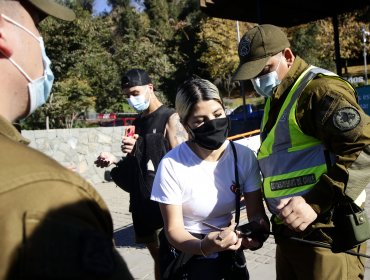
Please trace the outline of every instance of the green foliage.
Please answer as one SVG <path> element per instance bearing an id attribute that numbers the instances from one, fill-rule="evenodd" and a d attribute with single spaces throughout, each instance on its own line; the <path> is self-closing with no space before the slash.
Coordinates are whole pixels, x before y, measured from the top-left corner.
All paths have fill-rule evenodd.
<path id="1" fill-rule="evenodd" d="M 114 9 L 113 17 L 117 24 L 116 31 L 115 35 L 122 36 L 126 34 L 130 34 L 136 37 L 140 37 L 145 35 L 150 26 L 150 23 L 147 14 L 138 12 L 135 8 L 128 5 L 118 7 Z"/>
<path id="2" fill-rule="evenodd" d="M 207 65 L 207 69 L 211 77 L 224 79 L 231 73 L 235 71 L 239 62 L 237 51 L 238 42 L 237 38 L 235 21 L 213 18 L 209 18 L 204 20 L 201 31 L 198 35 L 203 43 L 204 41 L 208 50 L 201 55 L 200 61 Z"/>
<path id="3" fill-rule="evenodd" d="M 112 20 L 108 17 L 99 17 L 93 18 L 90 12 L 79 7 L 75 7 L 77 18 L 74 22 L 59 21 L 49 18 L 42 23 L 41 27 L 46 46 L 46 51 L 52 62 L 52 67 L 55 77 L 55 81 L 52 92 L 52 98 L 40 109 L 43 113 L 37 113 L 39 123 L 49 117 L 51 128 L 69 127 L 73 126 L 74 120 L 82 113 L 95 109 L 116 111 L 121 109 L 120 103 L 124 102 L 120 94 L 119 77 L 117 67 L 109 50 L 113 42 L 111 34 Z M 34 118 L 29 118 L 24 125 L 28 125 Z"/>
<path id="4" fill-rule="evenodd" d="M 288 30 L 291 35 L 293 50 L 310 63 L 320 67 L 326 68 L 335 72 L 335 60 L 334 37 L 333 25 L 331 18 L 324 19 L 304 25 L 294 27 Z M 357 11 L 345 14 L 338 16 L 338 23 L 340 47 L 340 55 L 345 67 L 349 61 L 356 60 L 362 56 L 361 32 L 360 31 L 362 26 L 369 26 L 369 19 L 366 20 L 366 11 Z"/>
<path id="5" fill-rule="evenodd" d="M 21 123 L 23 128 L 32 129 L 43 129 L 48 125 L 52 128 L 84 126 L 84 122 L 78 122 L 86 112 L 110 113 L 115 112 L 133 112 L 121 92 L 120 81 L 122 74 L 133 68 L 141 68 L 146 70 L 152 77 L 157 95 L 164 104 L 174 104 L 177 87 L 186 79 L 193 75 L 211 80 L 218 86 L 223 96 L 228 98 L 228 103 L 233 104 L 232 99 L 238 93 L 240 85 L 232 81 L 232 75 L 238 65 L 236 21 L 208 18 L 199 10 L 199 0 L 134 0 L 140 9 L 134 8 L 132 0 L 107 0 L 112 8 L 111 12 L 95 16 L 92 13 L 93 0 L 60 0 L 67 3 L 76 11 L 77 19 L 71 23 L 48 18 L 41 23 L 41 32 L 44 38 L 47 53 L 51 60 L 55 79 L 52 95 L 49 102 Z M 312 64 L 335 71 L 333 33 L 331 19 L 325 19 L 314 23 L 298 26 L 287 30 L 295 54 L 300 56 Z M 369 25 L 368 10 L 339 16 L 339 27 L 342 58 L 347 62 L 362 56 L 362 49 L 360 27 Z M 253 24 L 239 22 L 239 28 L 241 37 Z M 245 88 L 248 93 L 252 92 L 251 83 L 245 83 Z"/>
<path id="6" fill-rule="evenodd" d="M 201 20 L 204 16 L 200 11 L 197 5 L 197 1 L 191 0 L 174 1 L 174 3 L 180 7 L 181 13 L 175 9 L 170 9 L 177 18 L 173 18 L 172 25 L 175 31 L 172 39 L 167 42 L 167 54 L 170 60 L 175 66 L 175 71 L 170 79 L 165 79 L 163 83 L 165 90 L 164 90 L 170 102 L 174 104 L 177 87 L 186 79 L 193 75 L 197 75 L 205 78 L 209 78 L 206 70 L 206 66 L 199 59 L 204 49 L 202 42 L 199 39 L 197 35 L 200 29 L 200 24 Z"/>
<path id="7" fill-rule="evenodd" d="M 322 48 L 321 42 L 315 38 L 319 35 L 320 26 L 315 23 L 311 23 L 306 25 L 293 28 L 288 31 L 289 37 L 291 43 L 291 47 L 294 54 L 299 56 L 309 63 L 314 65 L 320 67 L 334 71 L 335 69 L 335 64 L 332 56 L 324 56 L 322 57 L 318 56 L 318 49 Z"/>
<path id="8" fill-rule="evenodd" d="M 239 88 L 239 82 L 232 81 L 232 76 L 239 64 L 238 47 L 237 22 L 229 20 L 214 18 L 206 18 L 201 21 L 201 29 L 197 35 L 199 38 L 201 53 L 199 60 L 206 66 L 206 70 L 211 79 L 219 88 L 222 95 L 230 97 L 231 93 Z M 250 28 L 252 24 L 244 23 L 238 23 L 240 31 L 240 36 L 242 36 L 246 30 Z"/>
<path id="9" fill-rule="evenodd" d="M 168 39 L 172 37 L 173 31 L 170 25 L 169 8 L 167 0 L 145 0 L 144 3 L 146 8 L 146 12 L 150 20 L 150 27 L 154 30 L 161 31 L 157 34 L 164 40 Z"/>
<path id="10" fill-rule="evenodd" d="M 130 38 L 130 36 L 125 36 L 122 41 L 116 44 L 116 54 L 113 59 L 120 62 L 119 64 L 120 72 L 123 73 L 132 68 L 141 68 L 146 70 L 150 75 L 157 90 L 161 91 L 161 86 L 162 80 L 169 77 L 173 73 L 175 68 L 168 59 L 165 50 L 165 46 L 157 42 L 152 42 L 148 37 L 134 38 Z"/>
<path id="11" fill-rule="evenodd" d="M 174 72 L 174 65 L 169 61 L 166 48 L 166 43 L 161 32 L 157 29 L 152 28 L 147 14 L 128 7 L 127 9 L 115 9 L 115 19 L 118 23 L 118 29 L 115 30 L 115 40 L 114 45 L 113 58 L 118 68 L 119 78 L 131 68 L 140 68 L 146 70 L 151 77 L 156 90 L 161 94 L 163 94 L 162 82 Z M 164 103 L 168 102 L 164 98 Z"/>
<path id="12" fill-rule="evenodd" d="M 93 91 L 91 87 L 88 82 L 84 79 L 80 79 L 77 77 L 70 77 L 60 82 L 56 82 L 54 86 L 54 90 L 59 94 L 53 94 L 49 102 L 45 105 L 44 111 L 50 116 L 54 116 L 51 120 L 53 127 L 65 127 L 72 128 L 74 122 L 80 114 L 94 106 L 95 102 L 95 98 L 93 95 Z M 85 109 L 84 111 L 81 111 L 81 107 Z"/>

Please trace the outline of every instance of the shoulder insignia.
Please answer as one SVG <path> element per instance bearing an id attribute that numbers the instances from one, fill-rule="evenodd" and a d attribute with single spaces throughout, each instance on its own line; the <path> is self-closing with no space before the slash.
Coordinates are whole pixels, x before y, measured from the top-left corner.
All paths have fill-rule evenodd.
<path id="1" fill-rule="evenodd" d="M 360 123 L 361 119 L 359 112 L 354 108 L 352 107 L 343 107 L 334 113 L 333 118 L 333 123 L 335 127 L 342 131 L 346 131 L 350 130 L 354 128 Z"/>

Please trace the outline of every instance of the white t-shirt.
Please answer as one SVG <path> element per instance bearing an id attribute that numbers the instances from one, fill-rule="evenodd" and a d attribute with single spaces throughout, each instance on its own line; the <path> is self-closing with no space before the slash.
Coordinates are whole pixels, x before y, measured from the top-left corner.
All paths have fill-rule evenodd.
<path id="1" fill-rule="evenodd" d="M 212 230 L 202 224 L 202 220 L 219 227 L 224 227 L 228 226 L 232 218 L 232 213 L 235 209 L 235 194 L 231 191 L 231 187 L 235 181 L 234 162 L 234 155 L 230 144 L 227 139 L 227 146 L 223 155 L 218 161 L 214 162 L 206 161 L 199 158 L 189 147 L 186 142 L 177 146 L 166 154 L 159 165 L 153 185 L 152 190 L 151 199 L 160 203 L 175 205 L 182 205 L 182 209 L 185 229 L 190 232 L 206 234 Z M 261 177 L 255 153 L 249 148 L 234 142 L 236 148 L 238 159 L 239 182 L 244 193 L 259 190 L 261 186 Z"/>

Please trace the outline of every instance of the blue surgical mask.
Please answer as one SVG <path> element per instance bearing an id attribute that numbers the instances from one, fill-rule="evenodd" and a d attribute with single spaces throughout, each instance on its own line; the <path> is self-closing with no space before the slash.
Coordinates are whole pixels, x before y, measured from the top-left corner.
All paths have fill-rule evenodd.
<path id="1" fill-rule="evenodd" d="M 274 71 L 273 71 L 264 75 L 251 79 L 251 81 L 257 93 L 262 96 L 268 98 L 272 96 L 274 88 L 280 84 L 281 82 L 278 77 L 277 71 L 280 65 L 281 59 L 281 57 L 277 67 Z"/>
<path id="2" fill-rule="evenodd" d="M 27 115 L 28 116 L 33 113 L 36 109 L 44 104 L 48 99 L 50 95 L 54 79 L 53 73 L 50 67 L 51 63 L 50 59 L 46 55 L 44 43 L 42 37 L 38 37 L 25 27 L 13 20 L 6 16 L 2 14 L 1 16 L 7 21 L 22 29 L 33 37 L 39 42 L 41 50 L 42 58 L 44 69 L 44 75 L 38 79 L 32 80 L 30 76 L 9 56 L 8 59 L 25 77 L 29 81 L 28 86 L 29 97 L 30 107 L 29 111 Z"/>
<path id="3" fill-rule="evenodd" d="M 148 92 L 147 90 L 146 94 L 141 94 L 137 96 L 132 96 L 132 95 L 128 98 L 128 102 L 130 106 L 136 110 L 137 112 L 141 112 L 146 110 L 147 109 L 148 109 L 150 102 L 150 95 L 148 99 L 146 99 L 146 95 Z"/>

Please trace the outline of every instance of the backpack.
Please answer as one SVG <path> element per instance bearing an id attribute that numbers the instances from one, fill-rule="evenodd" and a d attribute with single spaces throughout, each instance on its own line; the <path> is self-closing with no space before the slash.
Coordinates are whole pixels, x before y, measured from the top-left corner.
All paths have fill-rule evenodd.
<path id="1" fill-rule="evenodd" d="M 137 139 L 135 146 L 134 155 L 129 154 L 118 163 L 116 167 L 111 170 L 111 175 L 112 179 L 116 184 L 118 186 L 125 191 L 130 193 L 134 192 L 139 194 L 143 199 L 150 199 L 152 185 L 155 177 L 156 171 L 162 158 L 169 150 L 169 144 L 163 133 L 159 132 L 155 133 L 147 133 Z M 169 108 L 162 108 L 161 114 L 158 118 L 163 132 L 164 130 L 169 118 L 174 112 L 174 110 Z"/>

